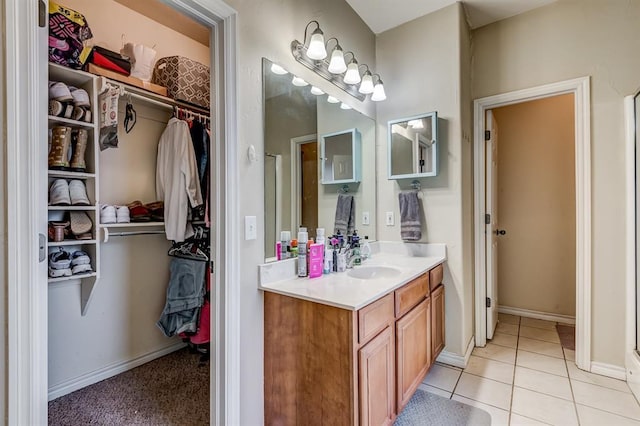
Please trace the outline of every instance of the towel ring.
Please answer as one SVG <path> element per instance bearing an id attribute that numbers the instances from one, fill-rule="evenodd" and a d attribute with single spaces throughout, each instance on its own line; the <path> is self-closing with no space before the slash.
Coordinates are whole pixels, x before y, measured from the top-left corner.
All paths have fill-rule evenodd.
<path id="1" fill-rule="evenodd" d="M 418 180 L 414 180 L 411 182 L 411 186 L 414 190 L 419 191 L 421 190 L 421 184 Z"/>
<path id="2" fill-rule="evenodd" d="M 338 189 L 338 193 L 341 194 L 345 194 L 349 192 L 349 188 L 348 185 L 344 184 L 341 188 Z"/>

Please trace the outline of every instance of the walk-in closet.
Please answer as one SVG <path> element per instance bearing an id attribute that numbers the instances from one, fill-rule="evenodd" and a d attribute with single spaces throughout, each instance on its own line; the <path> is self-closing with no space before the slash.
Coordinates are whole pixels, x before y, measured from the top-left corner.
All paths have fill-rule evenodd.
<path id="1" fill-rule="evenodd" d="M 210 369 L 213 345 L 210 321 L 212 314 L 213 253 L 212 188 L 215 147 L 215 113 L 210 81 L 214 79 L 211 63 L 210 28 L 157 0 L 49 0 L 49 28 L 48 109 L 49 151 L 47 167 L 48 223 L 48 371 L 49 425 L 110 424 L 208 424 L 210 416 Z"/>

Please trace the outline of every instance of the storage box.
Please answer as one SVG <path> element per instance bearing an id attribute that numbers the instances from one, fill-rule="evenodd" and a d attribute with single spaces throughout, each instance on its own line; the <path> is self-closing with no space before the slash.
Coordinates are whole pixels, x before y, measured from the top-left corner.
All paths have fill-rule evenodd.
<path id="1" fill-rule="evenodd" d="M 209 109 L 210 105 L 210 71 L 208 67 L 188 58 L 179 56 L 172 56 L 159 59 L 156 63 L 153 75 L 153 82 L 167 88 L 168 96 L 174 99 Z"/>

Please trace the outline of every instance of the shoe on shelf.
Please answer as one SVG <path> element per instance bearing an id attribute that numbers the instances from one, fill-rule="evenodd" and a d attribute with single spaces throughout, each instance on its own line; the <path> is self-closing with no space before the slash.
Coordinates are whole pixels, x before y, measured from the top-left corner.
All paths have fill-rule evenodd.
<path id="1" fill-rule="evenodd" d="M 58 117 L 62 115 L 65 109 L 63 105 L 60 101 L 54 100 L 50 100 L 49 103 L 49 109 L 48 111 L 49 115 Z"/>
<path id="2" fill-rule="evenodd" d="M 93 225 L 91 220 L 87 213 L 82 211 L 72 211 L 69 213 L 71 225 L 71 231 L 76 239 L 91 239 L 92 235 L 91 234 L 92 227 Z"/>
<path id="3" fill-rule="evenodd" d="M 71 158 L 70 167 L 72 171 L 82 172 L 86 172 L 85 152 L 86 152 L 88 138 L 88 134 L 87 130 L 83 129 L 79 129 L 74 131 L 73 131 L 71 139 L 72 141 L 72 149 L 73 153 Z"/>
<path id="4" fill-rule="evenodd" d="M 49 191 L 49 205 L 54 206 L 67 206 L 71 205 L 70 190 L 69 183 L 64 179 L 55 179 L 51 185 Z"/>
<path id="5" fill-rule="evenodd" d="M 74 99 L 68 86 L 64 82 L 59 82 L 49 81 L 48 92 L 49 90 L 49 100 L 55 100 L 61 102 L 69 102 L 74 100 Z"/>
<path id="6" fill-rule="evenodd" d="M 130 217 L 132 222 L 149 222 L 151 219 L 151 215 L 149 209 L 143 205 L 140 201 L 137 200 L 127 205 L 130 211 Z"/>
<path id="7" fill-rule="evenodd" d="M 71 257 L 72 258 L 71 262 L 71 266 L 72 266 L 84 265 L 89 264 L 90 266 L 91 260 L 89 256 L 86 252 L 79 250 L 73 253 Z"/>
<path id="8" fill-rule="evenodd" d="M 72 130 L 70 127 L 62 126 L 54 126 L 52 129 L 52 136 L 50 150 L 48 156 L 48 167 L 52 170 L 69 170 L 69 151 L 71 147 L 71 136 Z"/>
<path id="9" fill-rule="evenodd" d="M 101 205 L 100 210 L 100 223 L 105 224 L 112 224 L 117 222 L 116 210 L 113 205 Z"/>
<path id="10" fill-rule="evenodd" d="M 115 206 L 116 210 L 116 217 L 117 223 L 130 223 L 130 215 L 129 208 L 126 206 Z"/>
<path id="11" fill-rule="evenodd" d="M 48 224 L 48 233 L 49 241 L 54 242 L 61 242 L 65 240 L 65 238 L 68 233 L 67 227 L 71 224 L 68 222 L 64 222 L 50 221 Z"/>
<path id="12" fill-rule="evenodd" d="M 151 220 L 153 221 L 164 222 L 164 205 L 163 201 L 154 201 L 156 202 L 148 203 L 145 207 L 150 211 Z"/>
<path id="13" fill-rule="evenodd" d="M 88 198 L 86 190 L 85 183 L 81 180 L 71 180 L 68 185 L 68 190 L 69 192 L 71 205 L 76 206 L 90 206 L 91 204 Z"/>
<path id="14" fill-rule="evenodd" d="M 49 254 L 49 268 L 54 270 L 59 269 L 68 269 L 71 265 L 71 257 L 69 253 L 60 247 L 58 251 L 54 251 Z"/>
<path id="15" fill-rule="evenodd" d="M 85 107 L 90 108 L 90 100 L 87 92 L 83 89 L 73 87 L 69 87 L 70 93 L 72 97 L 74 105 L 77 107 Z"/>
<path id="16" fill-rule="evenodd" d="M 72 276 L 72 269 L 70 268 L 58 269 L 54 269 L 50 266 L 49 265 L 48 271 L 49 277 L 54 278 L 64 277 L 68 276 Z"/>
<path id="17" fill-rule="evenodd" d="M 93 272 L 92 268 L 90 264 L 78 264 L 80 265 L 73 266 L 72 271 L 71 269 L 73 275 L 75 275 L 84 273 Z"/>

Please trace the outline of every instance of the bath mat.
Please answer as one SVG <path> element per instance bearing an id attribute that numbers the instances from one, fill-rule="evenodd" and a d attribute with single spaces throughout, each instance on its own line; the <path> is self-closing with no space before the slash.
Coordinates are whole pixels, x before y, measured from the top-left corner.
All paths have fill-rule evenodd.
<path id="1" fill-rule="evenodd" d="M 491 426 L 491 417 L 489 413 L 481 409 L 456 401 L 441 397 L 437 395 L 419 389 L 418 388 L 396 420 L 393 426 L 426 426 L 430 425 L 437 426 L 447 425 L 448 426 L 461 426 L 465 425 L 484 426 Z"/>

